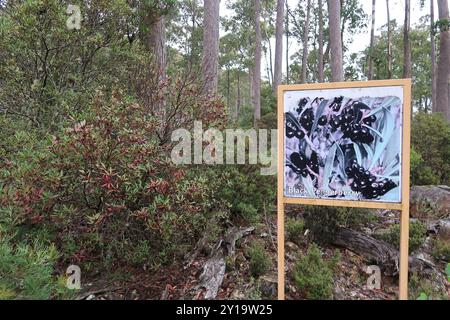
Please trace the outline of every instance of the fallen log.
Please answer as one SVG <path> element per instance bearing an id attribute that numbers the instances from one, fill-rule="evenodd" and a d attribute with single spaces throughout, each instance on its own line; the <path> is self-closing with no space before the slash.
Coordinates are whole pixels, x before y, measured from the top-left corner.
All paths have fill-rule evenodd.
<path id="1" fill-rule="evenodd" d="M 383 270 L 386 275 L 394 275 L 398 274 L 399 268 L 399 252 L 395 247 L 390 244 L 367 235 L 347 228 L 339 228 L 334 237 L 330 240 L 333 245 L 347 249 L 364 258 L 369 262 L 377 264 Z M 415 272 L 436 272 L 434 264 L 427 260 L 423 259 L 419 256 L 409 256 L 409 270 Z"/>
<path id="2" fill-rule="evenodd" d="M 225 234 L 225 240 L 219 240 L 212 250 L 209 257 L 205 263 L 201 274 L 199 278 L 200 283 L 195 287 L 195 291 L 201 289 L 205 289 L 204 299 L 215 299 L 219 289 L 222 284 L 225 274 L 226 265 L 225 258 L 227 256 L 234 258 L 236 242 L 243 237 L 252 233 L 255 229 L 254 227 L 240 228 L 233 227 Z M 197 293 L 194 297 L 198 297 Z"/>
<path id="3" fill-rule="evenodd" d="M 227 249 L 228 255 L 232 257 L 236 254 L 235 253 L 236 242 L 240 239 L 252 233 L 255 229 L 255 227 L 241 228 L 232 227 L 227 233 L 225 239 L 225 244 Z"/>
<path id="4" fill-rule="evenodd" d="M 199 278 L 200 282 L 197 288 L 198 289 L 204 288 L 205 290 L 204 298 L 208 300 L 213 299 L 217 296 L 218 291 L 223 281 L 225 274 L 226 262 L 223 253 L 221 249 L 222 245 L 222 241 L 221 239 L 213 250 L 212 255 L 206 262 L 203 267 L 203 270 Z"/>

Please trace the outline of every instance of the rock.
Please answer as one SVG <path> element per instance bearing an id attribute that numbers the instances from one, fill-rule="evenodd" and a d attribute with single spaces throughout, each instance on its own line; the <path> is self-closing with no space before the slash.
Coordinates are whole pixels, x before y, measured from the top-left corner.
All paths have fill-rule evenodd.
<path id="1" fill-rule="evenodd" d="M 237 253 L 235 259 L 235 264 L 236 268 L 238 268 L 239 269 L 243 263 L 244 264 L 246 261 L 246 259 L 243 253 L 243 251 L 242 253 L 241 251 Z"/>
<path id="2" fill-rule="evenodd" d="M 297 252 L 300 251 L 300 247 L 296 244 L 292 242 L 288 241 L 285 244 L 285 246 L 288 250 Z"/>
<path id="3" fill-rule="evenodd" d="M 269 298 L 274 299 L 277 295 L 277 289 L 278 279 L 277 274 L 269 274 L 267 275 L 262 276 L 258 279 L 258 283 L 259 289 L 261 293 L 264 298 Z"/>
<path id="4" fill-rule="evenodd" d="M 444 220 L 440 220 L 438 226 L 438 235 L 439 239 L 444 240 L 450 240 L 450 219 L 442 219 Z"/>
<path id="5" fill-rule="evenodd" d="M 345 300 L 345 291 L 338 285 L 336 285 L 334 289 L 334 295 L 333 293 L 334 300 Z"/>
<path id="6" fill-rule="evenodd" d="M 265 233 L 261 233 L 260 236 L 261 238 L 265 238 L 269 236 L 269 234 L 264 232 Z"/>
<path id="7" fill-rule="evenodd" d="M 410 204 L 411 202 L 410 211 L 411 217 L 416 218 L 445 218 L 450 216 L 450 186 L 412 186 L 410 194 Z"/>
<path id="8" fill-rule="evenodd" d="M 434 221 L 428 221 L 427 224 L 427 231 L 429 234 L 433 234 L 437 235 L 439 239 L 444 240 L 449 240 L 450 238 L 450 219 L 440 219 L 442 220 Z"/>
<path id="9" fill-rule="evenodd" d="M 232 299 L 230 300 L 245 300 L 246 298 L 245 294 L 241 291 L 238 289 L 234 290 L 233 291 L 230 298 Z"/>

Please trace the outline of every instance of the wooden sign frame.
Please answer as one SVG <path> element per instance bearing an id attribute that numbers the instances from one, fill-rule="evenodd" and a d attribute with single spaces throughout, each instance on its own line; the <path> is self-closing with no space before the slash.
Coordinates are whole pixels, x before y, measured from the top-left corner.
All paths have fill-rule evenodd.
<path id="1" fill-rule="evenodd" d="M 285 218 L 284 209 L 286 204 L 314 205 L 323 206 L 353 207 L 373 209 L 385 209 L 401 211 L 400 234 L 400 257 L 399 280 L 399 300 L 408 300 L 408 262 L 409 254 L 408 250 L 409 240 L 409 211 L 410 177 L 410 145 L 411 111 L 411 79 L 403 79 L 399 80 L 390 80 L 359 82 L 350 82 L 328 83 L 297 85 L 282 85 L 278 87 L 278 114 L 277 118 L 278 124 L 278 156 L 277 199 L 277 226 L 278 264 L 278 300 L 285 300 Z M 369 88 L 372 87 L 403 87 L 403 106 L 402 110 L 403 120 L 402 144 L 401 203 L 337 200 L 294 198 L 289 198 L 284 196 L 284 180 L 285 170 L 284 165 L 285 143 L 285 124 L 284 93 L 289 91 L 315 90 L 361 88 Z"/>

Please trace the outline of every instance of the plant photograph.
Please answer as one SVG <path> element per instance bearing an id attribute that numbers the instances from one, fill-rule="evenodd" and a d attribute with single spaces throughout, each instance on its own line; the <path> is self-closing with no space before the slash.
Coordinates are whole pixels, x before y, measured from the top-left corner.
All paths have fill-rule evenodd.
<path id="1" fill-rule="evenodd" d="M 330 90 L 322 93 L 328 97 L 318 96 L 307 96 L 302 92 L 288 92 L 286 99 L 291 105 L 285 105 L 285 130 L 285 196 L 353 200 L 366 200 L 392 202 L 400 202 L 401 198 L 402 110 L 402 88 L 389 87 L 378 90 L 382 94 L 390 90 L 399 94 L 395 96 L 376 96 L 364 93 L 364 89 L 353 90 L 355 98 L 339 95 L 339 90 Z"/>

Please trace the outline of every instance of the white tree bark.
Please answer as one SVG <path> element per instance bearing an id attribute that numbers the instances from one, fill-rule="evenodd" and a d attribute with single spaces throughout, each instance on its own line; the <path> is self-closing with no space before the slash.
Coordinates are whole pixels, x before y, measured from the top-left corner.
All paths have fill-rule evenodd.
<path id="1" fill-rule="evenodd" d="M 448 25 L 447 26 L 443 26 L 440 32 L 440 48 L 439 63 L 437 69 L 437 94 L 436 96 L 437 112 L 441 112 L 450 122 L 449 88 L 450 84 L 450 31 Z M 449 21 L 449 7 L 448 0 L 438 0 L 439 18 L 440 21 Z"/>
<path id="2" fill-rule="evenodd" d="M 275 57 L 275 66 L 273 82 L 273 89 L 275 94 L 277 94 L 277 90 L 278 86 L 282 83 L 282 71 L 283 49 L 283 44 L 284 22 L 284 12 L 285 0 L 277 0 L 277 9 L 276 28 L 276 32 L 275 36 L 276 40 Z"/>
<path id="3" fill-rule="evenodd" d="M 286 43 L 286 48 L 285 52 L 286 58 L 286 83 L 288 84 L 290 83 L 289 64 L 289 6 L 288 1 L 285 2 L 286 8 L 286 15 L 285 23 Z"/>
<path id="4" fill-rule="evenodd" d="M 387 23 L 388 41 L 388 46 L 387 50 L 388 58 L 388 79 L 392 79 L 393 73 L 393 65 L 392 58 L 393 60 L 392 51 L 392 32 L 391 23 L 390 8 L 390 4 L 389 0 L 386 0 L 387 17 L 388 25 Z"/>
<path id="5" fill-rule="evenodd" d="M 435 22 L 435 18 L 434 1 L 430 1 L 430 33 L 431 51 L 430 56 L 431 54 L 432 74 L 432 112 L 436 112 L 436 92 L 437 88 L 436 69 L 437 62 L 436 55 L 436 46 L 434 26 Z"/>
<path id="6" fill-rule="evenodd" d="M 301 83 L 306 83 L 307 73 L 308 50 L 309 28 L 310 20 L 311 0 L 307 0 L 306 17 L 305 24 L 304 24 L 303 45 L 302 62 L 301 79 Z"/>
<path id="7" fill-rule="evenodd" d="M 318 0 L 319 12 L 319 36 L 318 40 L 319 42 L 318 69 L 318 79 L 320 83 L 324 83 L 324 31 L 323 10 L 323 0 Z"/>
<path id="8" fill-rule="evenodd" d="M 260 21 L 261 11 L 261 5 L 260 0 L 254 0 L 254 6 L 255 28 L 255 51 L 253 75 L 253 86 L 254 112 L 254 124 L 256 128 L 258 122 L 261 117 L 261 62 L 262 42 L 261 25 Z"/>
<path id="9" fill-rule="evenodd" d="M 343 51 L 341 33 L 341 24 L 340 1 L 332 0 L 328 0 L 329 18 L 329 25 L 331 56 L 331 60 L 332 78 L 333 82 L 339 82 L 344 80 L 343 67 Z"/>
<path id="10" fill-rule="evenodd" d="M 204 83 L 204 92 L 213 95 L 217 93 L 218 81 L 219 57 L 219 49 L 220 9 L 220 0 L 204 0 L 204 11 L 203 34 L 203 45 L 202 68 L 202 76 Z"/>
<path id="11" fill-rule="evenodd" d="M 369 56 L 369 65 L 368 76 L 368 80 L 372 80 L 374 75 L 374 61 L 373 57 L 374 53 L 373 54 L 374 49 L 375 39 L 375 32 L 376 12 L 376 0 L 372 0 L 372 15 L 370 43 Z"/>
<path id="12" fill-rule="evenodd" d="M 403 77 L 406 78 L 411 78 L 412 76 L 412 58 L 411 53 L 410 30 L 410 0 L 405 0 L 405 11 L 404 34 L 404 68 Z"/>

